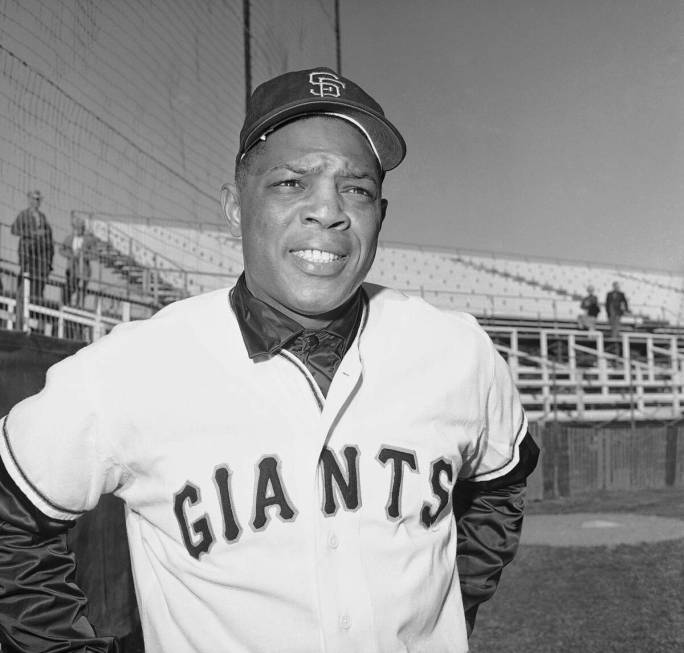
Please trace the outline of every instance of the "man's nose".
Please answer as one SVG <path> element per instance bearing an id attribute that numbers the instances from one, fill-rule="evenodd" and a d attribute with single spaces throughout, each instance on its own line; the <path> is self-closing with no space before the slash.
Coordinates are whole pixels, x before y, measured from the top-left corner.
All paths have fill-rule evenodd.
<path id="1" fill-rule="evenodd" d="M 312 194 L 310 200 L 303 213 L 303 220 L 306 224 L 315 225 L 325 228 L 346 229 L 350 223 L 349 218 L 344 209 L 344 206 L 337 189 L 334 185 L 326 184 L 321 184 Z"/>

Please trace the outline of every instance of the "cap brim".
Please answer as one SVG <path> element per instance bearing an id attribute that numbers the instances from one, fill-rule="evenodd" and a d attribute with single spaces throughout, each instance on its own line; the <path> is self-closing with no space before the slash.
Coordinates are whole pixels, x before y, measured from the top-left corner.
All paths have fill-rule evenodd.
<path id="1" fill-rule="evenodd" d="M 242 154 L 249 150 L 260 138 L 264 134 L 295 118 L 318 113 L 334 113 L 347 115 L 362 126 L 372 140 L 374 148 L 379 156 L 383 171 L 388 171 L 398 166 L 404 158 L 406 151 L 405 141 L 397 129 L 381 114 L 371 111 L 366 107 L 348 100 L 340 101 L 335 101 L 329 98 L 325 100 L 313 98 L 309 101 L 303 101 L 299 100 L 288 105 L 284 105 L 262 117 L 252 128 L 245 138 Z"/>

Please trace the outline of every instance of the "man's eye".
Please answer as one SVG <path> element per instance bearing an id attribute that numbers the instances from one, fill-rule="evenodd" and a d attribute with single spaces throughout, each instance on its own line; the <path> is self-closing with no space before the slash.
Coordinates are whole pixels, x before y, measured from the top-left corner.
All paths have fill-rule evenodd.
<path id="1" fill-rule="evenodd" d="M 286 187 L 297 187 L 301 184 L 299 179 L 285 179 L 279 181 L 274 184 L 275 186 Z"/>
<path id="2" fill-rule="evenodd" d="M 348 188 L 348 192 L 355 194 L 357 194 L 371 198 L 373 197 L 373 193 L 369 189 L 362 187 L 356 186 Z"/>

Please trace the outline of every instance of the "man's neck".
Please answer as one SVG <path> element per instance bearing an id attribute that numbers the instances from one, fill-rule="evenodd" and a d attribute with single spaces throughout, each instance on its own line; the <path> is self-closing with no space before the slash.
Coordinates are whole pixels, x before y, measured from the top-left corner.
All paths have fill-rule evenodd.
<path id="1" fill-rule="evenodd" d="M 273 301 L 268 297 L 253 292 L 245 277 L 245 282 L 248 289 L 252 295 L 261 301 L 295 321 L 306 329 L 313 330 L 319 330 L 325 328 L 334 320 L 345 314 L 353 303 L 356 293 L 340 306 L 328 312 L 314 315 L 301 314 L 277 303 Z"/>

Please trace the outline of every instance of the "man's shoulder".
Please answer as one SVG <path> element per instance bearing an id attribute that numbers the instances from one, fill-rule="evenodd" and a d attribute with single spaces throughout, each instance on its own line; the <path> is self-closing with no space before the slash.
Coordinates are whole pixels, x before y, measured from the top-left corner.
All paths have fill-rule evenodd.
<path id="1" fill-rule="evenodd" d="M 466 312 L 454 310 L 446 310 L 431 304 L 421 297 L 408 294 L 398 290 L 366 282 L 363 287 L 369 299 L 371 320 L 375 317 L 379 320 L 388 321 L 396 325 L 402 324 L 414 329 L 427 329 L 436 335 L 441 329 L 453 335 L 456 330 L 463 332 L 468 332 L 479 337 L 486 336 L 485 332 L 472 314 Z"/>
<path id="2" fill-rule="evenodd" d="M 173 351 L 188 345 L 191 339 L 189 334 L 195 334 L 200 329 L 215 326 L 220 329 L 232 315 L 228 299 L 228 289 L 221 289 L 179 300 L 166 306 L 149 318 L 119 324 L 107 336 L 96 343 L 101 344 L 103 349 L 121 347 L 129 351 L 137 351 L 142 352 L 168 348 L 168 354 L 172 357 Z"/>

